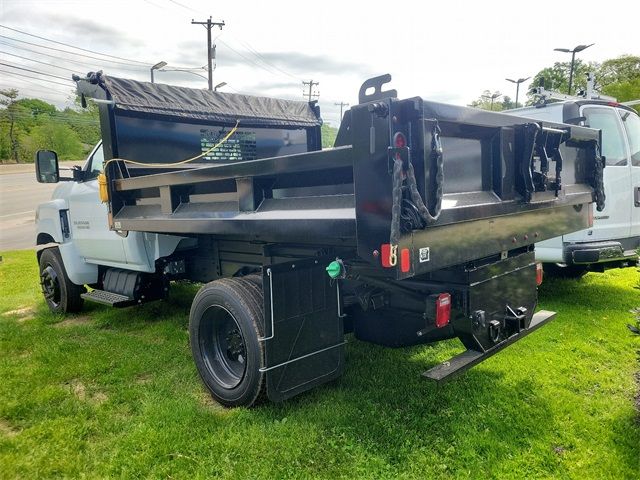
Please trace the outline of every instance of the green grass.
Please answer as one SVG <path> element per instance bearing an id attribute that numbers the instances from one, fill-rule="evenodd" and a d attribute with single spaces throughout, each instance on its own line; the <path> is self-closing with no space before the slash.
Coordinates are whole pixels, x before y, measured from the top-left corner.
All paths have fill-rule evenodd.
<path id="1" fill-rule="evenodd" d="M 457 341 L 395 351 L 351 340 L 347 348 L 347 369 L 342 379 L 280 404 L 269 404 L 253 409 L 222 410 L 203 390 L 189 354 L 187 327 L 190 299 L 198 288 L 192 285 L 176 285 L 172 301 L 119 311 L 88 304 L 82 314 L 65 318 L 49 314 L 40 296 L 34 252 L 8 252 L 0 266 L 0 478 L 76 477 L 227 478 L 536 478 L 637 478 L 640 470 L 640 426 L 633 402 L 640 339 L 630 335 L 624 324 L 632 320 L 628 310 L 640 304 L 634 269 L 587 275 L 582 281 L 546 281 L 541 292 L 541 307 L 560 312 L 554 322 L 439 389 L 419 377 L 420 372 L 462 349 Z"/>

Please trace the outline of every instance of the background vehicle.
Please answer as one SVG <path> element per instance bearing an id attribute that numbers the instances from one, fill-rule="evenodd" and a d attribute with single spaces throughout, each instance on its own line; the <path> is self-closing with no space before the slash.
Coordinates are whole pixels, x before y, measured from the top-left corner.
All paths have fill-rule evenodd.
<path id="1" fill-rule="evenodd" d="M 103 143 L 70 183 L 58 187 L 53 200 L 38 209 L 38 243 L 56 242 L 38 253 L 44 294 L 53 311 L 77 311 L 83 299 L 123 307 L 166 297 L 170 280 L 183 279 L 205 283 L 192 302 L 189 327 L 192 352 L 200 375 L 213 396 L 226 406 L 253 405 L 263 394 L 278 402 L 342 375 L 346 332 L 361 340 L 397 347 L 459 337 L 466 351 L 424 373 L 425 377 L 439 382 L 460 373 L 530 333 L 553 318 L 554 312 L 535 311 L 541 272 L 534 260 L 533 242 L 589 227 L 593 205 L 604 208 L 599 132 L 583 127 L 530 120 L 425 101 L 419 97 L 399 100 L 395 91 L 382 91 L 390 75 L 367 80 L 360 89 L 360 103 L 346 112 L 333 149 L 321 150 L 319 108 L 313 103 L 284 101 L 138 82 L 95 74 L 77 81 L 79 95 L 99 104 Z M 39 181 L 58 181 L 56 154 L 42 150 L 36 160 Z M 553 162 L 554 170 L 542 181 L 540 167 Z M 96 176 L 104 155 L 104 173 Z M 561 145 L 567 146 L 563 159 L 559 158 Z"/>
<path id="2" fill-rule="evenodd" d="M 548 240 L 536 245 L 536 258 L 545 263 L 545 270 L 562 276 L 577 277 L 584 275 L 588 271 L 603 271 L 608 268 L 635 266 L 638 260 L 637 250 L 640 246 L 640 118 L 634 109 L 593 92 L 593 79 L 591 76 L 588 89 L 582 96 L 572 97 L 538 88 L 541 100 L 536 106 L 513 110 L 508 113 L 538 120 L 579 124 L 602 130 L 602 153 L 606 160 L 606 167 L 604 171 L 604 184 L 606 200 L 606 208 L 595 215 L 592 227 Z M 559 99 L 557 103 L 547 103 L 547 99 Z"/>

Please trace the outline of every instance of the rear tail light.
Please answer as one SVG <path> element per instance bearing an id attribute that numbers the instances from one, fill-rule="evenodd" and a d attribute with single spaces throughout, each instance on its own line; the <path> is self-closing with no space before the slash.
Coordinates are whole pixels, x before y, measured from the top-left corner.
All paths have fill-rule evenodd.
<path id="1" fill-rule="evenodd" d="M 410 268 L 410 253 L 409 249 L 405 248 L 401 250 L 400 261 L 401 270 L 404 274 L 405 273 L 409 272 Z"/>
<path id="2" fill-rule="evenodd" d="M 391 245 L 389 244 L 382 244 L 381 247 L 381 261 L 382 265 L 384 268 L 388 268 L 392 267 L 390 260 Z"/>
<path id="3" fill-rule="evenodd" d="M 448 293 L 442 293 L 437 296 L 436 302 L 436 316 L 435 323 L 437 328 L 442 328 L 449 324 L 450 320 L 451 308 L 451 295 Z"/>
<path id="4" fill-rule="evenodd" d="M 543 267 L 541 263 L 536 263 L 536 282 L 537 286 L 541 285 L 543 281 Z"/>

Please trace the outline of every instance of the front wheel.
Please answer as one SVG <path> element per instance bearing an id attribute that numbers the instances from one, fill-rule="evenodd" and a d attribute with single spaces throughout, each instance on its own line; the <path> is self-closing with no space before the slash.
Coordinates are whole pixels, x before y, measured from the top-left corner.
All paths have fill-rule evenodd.
<path id="1" fill-rule="evenodd" d="M 265 381 L 264 373 L 259 370 L 264 367 L 264 357 L 262 344 L 259 340 L 263 335 L 263 300 L 262 291 L 254 282 L 239 278 L 229 278 L 208 283 L 200 289 L 193 301 L 190 313 L 189 326 L 190 343 L 193 357 L 198 371 L 204 383 L 214 398 L 223 405 L 231 407 L 252 405 L 258 401 L 264 390 Z"/>
<path id="2" fill-rule="evenodd" d="M 80 295 L 85 291 L 83 286 L 76 285 L 69 279 L 60 254 L 58 248 L 48 248 L 41 252 L 39 264 L 41 289 L 47 305 L 52 312 L 58 313 L 79 312 L 84 302 Z"/>

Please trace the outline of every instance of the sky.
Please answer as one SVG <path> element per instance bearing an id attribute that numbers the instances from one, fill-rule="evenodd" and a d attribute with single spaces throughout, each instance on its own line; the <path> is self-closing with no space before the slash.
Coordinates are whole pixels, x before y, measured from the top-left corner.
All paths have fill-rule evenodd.
<path id="1" fill-rule="evenodd" d="M 219 91 L 303 100 L 303 81 L 315 81 L 323 119 L 333 125 L 339 124 L 339 101 L 356 105 L 359 87 L 365 79 L 390 72 L 393 78 L 391 88 L 397 89 L 400 98 L 417 97 L 465 106 L 487 89 L 515 97 L 515 87 L 504 79 L 528 77 L 557 61 L 568 61 L 571 55 L 553 51 L 554 47 L 571 48 L 581 44 L 596 44 L 578 55 L 583 61 L 599 61 L 625 54 L 640 55 L 640 38 L 636 30 L 640 11 L 639 1 L 580 2 L 465 1 L 333 1 L 311 2 L 246 0 L 239 2 L 218 2 L 198 0 L 0 0 L 0 88 L 18 88 L 22 96 L 41 98 L 62 107 L 71 103 L 73 86 L 69 76 L 102 69 L 108 75 L 149 81 L 149 67 L 163 60 L 169 64 L 164 70 L 188 69 L 189 71 L 155 71 L 156 82 L 206 89 L 206 57 L 206 29 L 190 21 L 225 21 L 225 27 L 212 30 L 216 49 L 216 67 L 213 73 L 213 84 L 228 83 Z M 616 18 L 637 19 L 627 25 Z"/>

